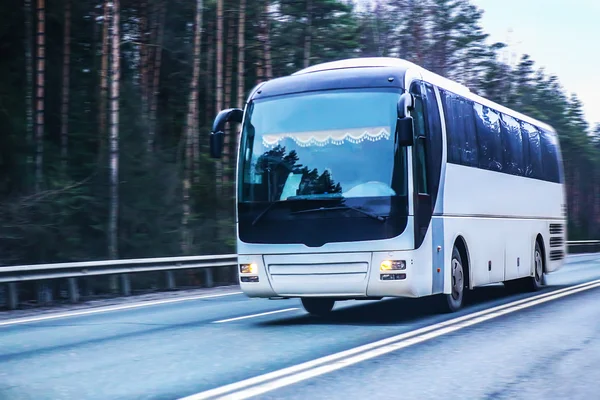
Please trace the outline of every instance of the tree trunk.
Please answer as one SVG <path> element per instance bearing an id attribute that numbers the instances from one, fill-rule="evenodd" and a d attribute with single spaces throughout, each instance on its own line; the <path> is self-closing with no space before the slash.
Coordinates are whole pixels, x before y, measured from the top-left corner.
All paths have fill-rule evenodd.
<path id="1" fill-rule="evenodd" d="M 36 112 L 36 153 L 35 176 L 35 191 L 37 192 L 41 190 L 43 179 L 43 163 L 44 141 L 44 100 L 45 96 L 44 92 L 45 84 L 45 0 L 38 0 L 37 5 L 38 24 L 37 25 L 37 63 L 36 67 L 37 75 Z"/>
<path id="2" fill-rule="evenodd" d="M 217 46 L 216 55 L 216 98 L 215 113 L 221 112 L 223 105 L 223 37 L 223 0 L 217 0 L 217 19 L 216 42 Z M 216 189 L 218 197 L 222 196 L 223 164 L 220 159 L 216 161 Z"/>
<path id="3" fill-rule="evenodd" d="M 62 91 L 61 130 L 61 170 L 63 177 L 67 177 L 68 149 L 69 110 L 69 106 L 70 84 L 69 86 L 71 48 L 70 44 L 71 40 L 70 36 L 71 22 L 71 0 L 65 0 L 64 31 L 64 43 L 63 47 L 64 51 L 63 58 L 63 86 Z"/>
<path id="4" fill-rule="evenodd" d="M 201 53 L 202 20 L 203 12 L 203 5 L 202 0 L 197 0 L 196 23 L 194 41 L 194 56 L 193 71 L 190 86 L 190 91 L 186 127 L 186 154 L 184 164 L 183 193 L 182 234 L 182 241 L 181 243 L 182 253 L 186 255 L 190 253 L 192 243 L 189 225 L 189 221 L 191 213 L 190 201 L 190 197 L 192 166 L 193 148 L 194 144 L 193 136 L 196 125 L 195 121 L 197 114 L 198 84 L 200 71 Z"/>
<path id="5" fill-rule="evenodd" d="M 310 64 L 311 40 L 312 42 L 312 0 L 307 0 L 307 24 L 305 33 L 304 48 L 304 68 L 307 68 Z"/>
<path id="6" fill-rule="evenodd" d="M 148 0 L 141 0 L 140 21 L 140 42 L 139 46 L 140 68 L 140 81 L 141 103 L 141 123 L 144 128 L 142 131 L 147 132 L 146 127 L 148 127 L 149 91 L 149 73 L 148 69 L 149 61 L 149 37 L 148 33 L 149 17 L 149 9 Z M 151 150 L 151 142 L 149 136 L 146 139 L 146 150 L 149 154 Z"/>
<path id="7" fill-rule="evenodd" d="M 228 19 L 227 30 L 227 46 L 225 66 L 225 84 L 224 88 L 225 94 L 225 108 L 231 107 L 232 103 L 232 86 L 233 64 L 233 51 L 234 33 L 235 29 L 233 15 Z M 231 146 L 232 141 L 231 136 L 233 131 L 232 124 L 225 128 L 224 149 L 224 155 L 223 160 L 224 168 L 224 172 L 223 176 L 225 192 L 227 196 L 229 196 L 230 188 L 231 161 L 233 152 Z"/>
<path id="8" fill-rule="evenodd" d="M 224 105 L 225 109 L 232 106 L 232 88 L 233 62 L 233 48 L 232 44 L 234 40 L 235 25 L 233 16 L 231 16 L 226 20 L 228 20 L 227 27 L 227 45 L 225 63 Z"/>
<path id="9" fill-rule="evenodd" d="M 33 170 L 33 137 L 34 133 L 33 100 L 34 81 L 33 78 L 33 44 L 32 5 L 31 0 L 25 0 L 25 5 L 24 9 L 25 17 L 25 47 L 26 69 L 26 134 L 27 156 L 27 177 L 28 191 L 31 187 L 31 178 Z"/>
<path id="10" fill-rule="evenodd" d="M 118 259 L 118 221 L 119 189 L 118 181 L 119 173 L 119 101 L 120 67 L 120 36 L 119 27 L 120 21 L 119 0 L 112 0 L 113 6 L 112 54 L 111 99 L 110 143 L 110 203 L 109 226 L 109 257 L 112 259 Z"/>
<path id="11" fill-rule="evenodd" d="M 99 116 L 98 155 L 98 160 L 102 157 L 104 146 L 106 131 L 106 119 L 108 95 L 108 73 L 109 51 L 109 39 L 110 15 L 110 11 L 109 0 L 106 0 L 104 4 L 103 29 L 102 38 L 102 49 L 101 72 L 99 112 Z"/>
<path id="12" fill-rule="evenodd" d="M 237 73 L 238 71 L 237 80 L 237 99 L 236 104 L 238 108 L 244 109 L 245 95 L 245 38 L 246 4 L 246 0 L 240 0 L 240 4 L 238 26 L 238 60 Z M 241 125 L 234 128 L 234 148 L 237 149 L 239 145 L 239 133 L 241 130 Z"/>
<path id="13" fill-rule="evenodd" d="M 217 34 L 216 42 L 217 46 L 216 63 L 216 113 L 220 112 L 223 106 L 223 0 L 217 0 L 217 27 L 216 36 Z"/>
<path id="14" fill-rule="evenodd" d="M 194 184 L 199 184 L 200 182 L 201 171 L 200 162 L 200 146 L 198 114 L 199 91 L 198 82 L 196 82 L 195 96 L 193 114 L 191 137 L 192 155 L 193 162 L 192 177 Z M 202 14 L 200 18 L 199 36 L 194 40 L 198 40 L 197 46 L 194 50 L 194 57 L 196 57 L 196 51 L 198 51 L 198 63 L 200 63 L 200 59 L 202 52 L 202 33 L 203 29 L 202 24 Z M 200 68 L 201 64 L 198 64 L 198 75 L 196 79 L 200 79 Z"/>
<path id="15" fill-rule="evenodd" d="M 154 70 L 150 102 L 150 126 L 148 142 L 148 149 L 152 152 L 156 138 L 157 124 L 157 114 L 158 100 L 162 54 L 162 49 L 164 37 L 165 21 L 166 17 L 167 5 L 165 0 L 162 0 L 160 6 L 160 19 L 158 25 L 157 41 L 156 45 L 154 65 L 153 72 Z"/>
<path id="16" fill-rule="evenodd" d="M 238 25 L 238 63 L 237 98 L 237 107 L 242 108 L 244 104 L 245 90 L 245 30 L 246 8 L 246 0 L 240 0 L 239 18 Z"/>
<path id="17" fill-rule="evenodd" d="M 214 37 L 212 33 L 213 31 L 214 25 L 212 22 L 207 24 L 207 47 L 208 49 L 206 75 L 205 83 L 206 81 L 205 100 L 205 119 L 208 124 L 212 124 L 212 121 L 215 116 L 213 110 L 213 105 L 214 103 L 212 97 L 214 93 L 213 68 L 214 66 L 214 56 L 215 50 L 213 45 L 214 41 Z"/>
<path id="18" fill-rule="evenodd" d="M 264 51 L 265 67 L 266 79 L 268 80 L 273 78 L 272 65 L 271 53 L 270 32 L 270 13 L 269 11 L 270 1 L 266 0 L 265 3 L 264 17 L 265 21 L 265 28 Z"/>

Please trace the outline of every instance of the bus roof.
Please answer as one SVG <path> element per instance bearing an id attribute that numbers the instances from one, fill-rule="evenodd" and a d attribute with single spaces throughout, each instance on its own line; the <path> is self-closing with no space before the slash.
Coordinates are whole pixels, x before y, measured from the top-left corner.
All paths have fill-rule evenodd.
<path id="1" fill-rule="evenodd" d="M 470 91 L 468 87 L 459 83 L 432 72 L 418 65 L 403 59 L 390 57 L 369 57 L 365 58 L 358 58 L 346 59 L 318 64 L 300 70 L 292 74 L 292 76 L 303 75 L 319 72 L 335 70 L 340 70 L 356 68 L 383 67 L 392 68 L 401 70 L 403 76 L 408 69 L 413 69 L 420 73 L 424 81 L 443 89 L 447 90 L 456 94 L 505 114 L 537 126 L 551 132 L 556 133 L 554 129 L 549 125 L 545 123 L 489 100 Z"/>

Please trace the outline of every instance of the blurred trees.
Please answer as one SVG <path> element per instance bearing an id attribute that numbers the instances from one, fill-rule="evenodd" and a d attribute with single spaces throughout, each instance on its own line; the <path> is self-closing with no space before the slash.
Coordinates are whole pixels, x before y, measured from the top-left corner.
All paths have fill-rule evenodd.
<path id="1" fill-rule="evenodd" d="M 554 126 L 559 131 L 566 169 L 570 239 L 600 236 L 600 126 L 593 129 L 584 121 L 581 102 L 562 88 L 557 77 L 549 76 L 525 55 L 514 68 L 503 61 L 503 43 L 489 44 L 480 24 L 481 12 L 468 0 L 376 0 L 360 14 L 349 0 L 215 0 L 176 2 L 161 0 L 6 0 L 0 3 L 0 264 L 12 264 L 226 252 L 234 251 L 233 186 L 238 126 L 229 129 L 226 158 L 217 163 L 207 157 L 207 137 L 213 117 L 221 108 L 237 106 L 253 86 L 264 80 L 294 72 L 305 66 L 342 58 L 365 56 L 399 56 L 463 83 L 476 92 L 509 107 L 516 108 Z"/>

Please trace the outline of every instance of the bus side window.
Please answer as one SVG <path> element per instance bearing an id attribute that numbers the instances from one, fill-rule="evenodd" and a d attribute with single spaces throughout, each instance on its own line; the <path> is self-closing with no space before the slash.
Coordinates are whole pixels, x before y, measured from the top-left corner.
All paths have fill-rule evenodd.
<path id="1" fill-rule="evenodd" d="M 415 96 L 415 108 L 413 112 L 413 116 L 415 129 L 415 153 L 416 160 L 415 164 L 417 171 L 415 178 L 417 180 L 416 185 L 416 189 L 419 194 L 430 194 L 427 176 L 428 176 L 426 147 L 427 137 L 425 126 L 425 120 L 423 99 L 419 96 Z"/>
<path id="2" fill-rule="evenodd" d="M 505 114 L 501 114 L 501 127 L 505 141 L 504 167 L 503 170 L 511 174 L 519 176 L 525 176 L 525 162 L 523 152 L 523 142 L 520 130 L 520 125 L 515 119 Z"/>
<path id="3" fill-rule="evenodd" d="M 544 179 L 551 182 L 558 183 L 563 183 L 561 177 L 560 162 L 558 146 L 558 140 L 555 134 L 553 134 L 544 130 L 541 130 L 541 150 Z"/>

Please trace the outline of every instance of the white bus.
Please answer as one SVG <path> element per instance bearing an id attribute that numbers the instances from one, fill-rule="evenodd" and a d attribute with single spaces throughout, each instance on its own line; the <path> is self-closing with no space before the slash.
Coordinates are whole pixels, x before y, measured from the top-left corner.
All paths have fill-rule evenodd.
<path id="1" fill-rule="evenodd" d="M 242 123 L 237 165 L 237 203 L 236 220 L 240 286 L 247 296 L 267 298 L 300 298 L 307 312 L 320 315 L 330 312 L 337 300 L 437 296 L 448 313 L 462 308 L 465 293 L 478 286 L 501 282 L 519 290 L 536 290 L 543 285 L 545 274 L 561 268 L 566 250 L 566 211 L 562 160 L 556 131 L 548 125 L 472 93 L 468 88 L 409 62 L 393 58 L 364 58 L 331 62 L 309 67 L 289 76 L 260 83 L 249 95 L 244 109 L 227 109 L 218 114 L 211 133 L 211 157 L 219 158 L 223 148 L 223 133 L 226 122 Z"/>

